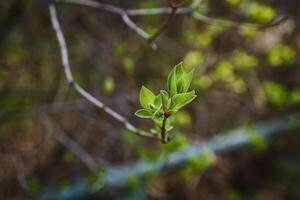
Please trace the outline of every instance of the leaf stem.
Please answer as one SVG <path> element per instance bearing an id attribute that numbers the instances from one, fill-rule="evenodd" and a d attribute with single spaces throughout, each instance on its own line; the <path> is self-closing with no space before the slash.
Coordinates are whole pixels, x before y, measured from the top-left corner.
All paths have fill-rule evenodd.
<path id="1" fill-rule="evenodd" d="M 162 143 L 166 143 L 168 142 L 168 138 L 166 138 L 166 123 L 167 119 L 171 116 L 170 115 L 168 112 L 164 112 L 164 116 L 161 129 L 161 141 Z"/>

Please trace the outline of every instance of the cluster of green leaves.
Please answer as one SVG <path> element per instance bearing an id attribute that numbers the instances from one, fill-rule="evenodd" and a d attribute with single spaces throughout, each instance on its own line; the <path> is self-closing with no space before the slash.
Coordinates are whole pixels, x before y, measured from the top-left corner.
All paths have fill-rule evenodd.
<path id="1" fill-rule="evenodd" d="M 258 67 L 259 61 L 255 56 L 250 54 L 245 51 L 240 50 L 233 51 L 231 56 L 226 59 L 220 61 L 216 64 L 214 69 L 210 71 L 195 78 L 195 86 L 196 90 L 206 90 L 214 84 L 219 83 L 227 87 L 236 93 L 240 94 L 246 92 L 246 79 L 245 77 Z"/>
<path id="2" fill-rule="evenodd" d="M 202 172 L 207 168 L 212 165 L 215 161 L 215 157 L 214 153 L 208 150 L 204 150 L 200 155 L 191 155 L 187 157 L 187 161 L 186 165 L 182 170 L 180 173 L 180 176 L 184 179 L 188 180 L 190 178 L 197 172 Z"/>
<path id="3" fill-rule="evenodd" d="M 296 54 L 295 50 L 291 47 L 286 45 L 280 44 L 278 44 L 278 45 L 271 49 L 271 50 L 268 55 L 268 61 L 270 65 L 276 67 L 281 66 L 285 66 L 294 63 L 294 62 L 296 58 Z"/>
<path id="4" fill-rule="evenodd" d="M 266 140 L 260 132 L 250 123 L 246 123 L 244 129 L 245 127 L 245 130 L 250 142 L 250 146 L 256 150 L 259 151 L 265 150 L 267 146 L 267 142 Z"/>
<path id="5" fill-rule="evenodd" d="M 139 98 L 142 109 L 136 110 L 135 115 L 141 118 L 149 118 L 153 120 L 156 128 L 150 130 L 154 134 L 161 134 L 161 138 L 163 142 L 167 142 L 168 139 L 167 134 L 173 127 L 170 123 L 170 120 L 166 120 L 169 118 L 183 107 L 188 104 L 196 98 L 195 91 L 188 91 L 193 77 L 193 70 L 187 71 L 183 68 L 183 64 L 179 62 L 179 64 L 175 66 L 169 74 L 167 82 L 168 91 L 163 90 L 157 95 L 144 86 L 141 87 Z"/>
<path id="6" fill-rule="evenodd" d="M 249 17 L 251 19 L 256 22 L 261 23 L 266 23 L 270 21 L 276 15 L 276 11 L 272 8 L 268 6 L 260 4 L 256 2 L 252 2 L 247 5 L 247 11 L 245 8 L 245 11 Z"/>
<path id="7" fill-rule="evenodd" d="M 289 89 L 285 86 L 284 85 L 277 82 L 271 81 L 264 81 L 263 84 L 262 84 L 265 95 L 266 96 L 269 103 L 278 108 L 284 108 L 288 106 L 299 106 L 300 104 L 300 90 L 298 89 Z"/>

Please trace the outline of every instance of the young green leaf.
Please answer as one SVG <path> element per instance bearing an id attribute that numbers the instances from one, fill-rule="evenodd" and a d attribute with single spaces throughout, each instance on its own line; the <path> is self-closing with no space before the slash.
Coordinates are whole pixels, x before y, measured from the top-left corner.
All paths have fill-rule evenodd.
<path id="1" fill-rule="evenodd" d="M 136 111 L 135 114 L 137 116 L 141 118 L 152 118 L 152 112 L 150 110 L 146 109 L 140 109 Z"/>
<path id="2" fill-rule="evenodd" d="M 181 78 L 185 72 L 184 71 L 183 67 L 183 63 L 181 62 L 175 66 L 176 75 L 177 79 L 181 79 Z"/>
<path id="3" fill-rule="evenodd" d="M 174 127 L 173 126 L 169 126 L 167 127 L 166 128 L 166 132 L 167 132 L 171 131 Z"/>
<path id="4" fill-rule="evenodd" d="M 158 117 L 162 116 L 163 112 L 162 114 L 162 105 L 160 105 L 155 111 L 152 115 L 152 119 L 156 118 L 154 117 Z"/>
<path id="5" fill-rule="evenodd" d="M 160 127 L 162 126 L 163 118 L 162 116 L 158 117 L 159 116 L 154 116 L 156 117 L 152 118 L 157 126 Z"/>
<path id="6" fill-rule="evenodd" d="M 176 111 L 189 103 L 196 98 L 195 91 L 190 91 L 192 92 L 183 93 L 174 95 L 172 98 L 172 104 L 171 109 Z"/>
<path id="7" fill-rule="evenodd" d="M 158 131 L 157 130 L 152 128 L 151 130 L 150 128 L 150 132 L 153 134 L 158 134 L 160 132 Z"/>
<path id="8" fill-rule="evenodd" d="M 168 87 L 168 88 L 172 96 L 176 94 L 184 93 L 187 92 L 192 80 L 193 74 L 193 70 L 189 72 L 187 72 L 184 70 L 182 62 L 178 64 L 174 67 L 174 68 L 170 73 L 168 77 L 168 83 L 167 81 Z"/>
<path id="9" fill-rule="evenodd" d="M 190 86 L 193 76 L 193 70 L 188 72 L 184 70 L 182 63 L 179 63 L 172 69 L 168 76 L 167 84 L 169 92 L 162 90 L 160 92 L 156 97 L 150 90 L 143 86 L 140 92 L 140 103 L 144 109 L 141 109 L 136 112 L 135 115 L 142 118 L 150 118 L 154 121 L 155 129 L 151 129 L 151 133 L 156 134 L 161 134 L 161 139 L 163 143 L 167 142 L 168 135 L 167 133 L 174 127 L 171 125 L 172 121 L 170 119 L 174 113 L 184 106 L 191 102 L 192 100 L 196 98 L 195 91 L 187 92 Z"/>
<path id="10" fill-rule="evenodd" d="M 177 94 L 177 90 L 176 75 L 176 68 L 174 68 L 170 73 L 168 76 L 167 84 L 168 88 L 169 92 L 170 90 L 171 95 L 173 95 Z"/>
<path id="11" fill-rule="evenodd" d="M 155 99 L 155 95 L 147 88 L 144 86 L 143 85 L 140 91 L 140 95 L 139 98 L 141 106 L 144 108 L 147 108 L 151 105 L 149 104 L 153 104 Z"/>
<path id="12" fill-rule="evenodd" d="M 177 80 L 177 94 L 182 93 L 183 93 L 184 86 L 184 82 L 183 78 L 181 78 Z"/>
<path id="13" fill-rule="evenodd" d="M 159 108 L 161 105 L 162 104 L 161 100 L 162 102 L 161 98 L 160 94 L 156 96 L 154 100 L 154 104 L 155 108 Z"/>
<path id="14" fill-rule="evenodd" d="M 192 81 L 194 70 L 194 69 L 190 71 L 191 72 L 186 73 L 185 72 L 182 78 L 184 84 L 182 92 L 184 93 L 188 91 L 189 88 Z"/>
<path id="15" fill-rule="evenodd" d="M 183 87 L 184 89 L 184 84 L 183 79 L 182 79 L 185 73 L 184 69 L 183 68 L 183 64 L 182 62 L 180 63 L 175 66 L 176 78 L 176 82 L 177 94 L 180 93 L 182 93 Z"/>
<path id="16" fill-rule="evenodd" d="M 167 109 L 168 107 L 168 96 L 169 96 L 167 92 L 165 90 L 161 90 L 160 93 L 161 101 L 164 109 Z"/>

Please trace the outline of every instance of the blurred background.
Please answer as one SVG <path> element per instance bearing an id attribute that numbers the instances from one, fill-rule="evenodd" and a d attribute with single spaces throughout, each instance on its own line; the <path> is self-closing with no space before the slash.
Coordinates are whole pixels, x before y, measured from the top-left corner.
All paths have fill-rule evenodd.
<path id="1" fill-rule="evenodd" d="M 96 97 L 141 128 L 147 130 L 152 126 L 151 121 L 138 119 L 133 113 L 139 108 L 138 93 L 141 86 L 145 85 L 157 93 L 161 89 L 165 89 L 167 76 L 174 65 L 183 60 L 186 69 L 196 68 L 195 76 L 191 87 L 195 89 L 198 96 L 195 100 L 178 114 L 175 120 L 175 139 L 166 145 L 139 137 L 129 132 L 117 121 L 85 100 L 67 85 L 61 62 L 60 51 L 49 17 L 47 1 L 24 1 L 12 0 L 0 2 L 0 159 L 0 199 L 33 199 L 42 194 L 48 192 L 47 188 L 53 187 L 57 191 L 64 191 L 80 179 L 93 179 L 94 172 L 90 172 L 89 165 L 94 166 L 98 169 L 114 167 L 143 160 L 152 163 L 161 156 L 186 148 L 190 145 L 205 141 L 223 131 L 296 112 L 300 106 L 300 4 L 298 0 L 205 0 L 190 14 L 174 15 L 168 23 L 167 29 L 160 34 L 156 40 L 157 50 L 152 49 L 148 41 L 138 35 L 123 22 L 119 15 L 78 5 L 62 4 L 57 5 L 59 17 L 66 39 L 75 80 Z M 149 182 L 146 192 L 146 198 L 155 200 L 174 199 L 183 200 L 256 199 L 261 200 L 300 199 L 300 137 L 297 130 L 284 133 L 268 142 L 258 139 L 251 146 L 237 151 L 219 154 L 216 163 L 204 170 L 192 170 L 193 173 L 177 173 L 155 179 Z M 129 1 L 113 0 L 98 1 L 111 4 L 122 8 L 151 8 L 169 6 L 168 0 L 133 0 Z M 154 34 L 159 27 L 167 20 L 168 15 L 132 16 L 132 20 L 150 34 Z M 74 148 L 84 150 L 86 161 L 84 162 L 70 150 L 69 143 L 76 144 Z M 198 15 L 241 23 L 228 27 L 224 21 L 212 20 L 208 24 Z M 260 29 L 243 23 L 263 24 L 268 26 Z M 283 16 L 283 20 L 273 24 L 274 19 Z M 188 1 L 186 7 L 192 2 Z"/>

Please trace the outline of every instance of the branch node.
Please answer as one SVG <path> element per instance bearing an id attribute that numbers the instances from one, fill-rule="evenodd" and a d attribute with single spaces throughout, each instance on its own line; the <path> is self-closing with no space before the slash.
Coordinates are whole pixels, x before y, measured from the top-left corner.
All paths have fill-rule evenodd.
<path id="1" fill-rule="evenodd" d="M 76 83 L 72 80 L 68 80 L 67 83 L 71 88 L 74 88 L 75 84 Z"/>

